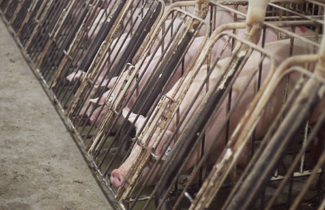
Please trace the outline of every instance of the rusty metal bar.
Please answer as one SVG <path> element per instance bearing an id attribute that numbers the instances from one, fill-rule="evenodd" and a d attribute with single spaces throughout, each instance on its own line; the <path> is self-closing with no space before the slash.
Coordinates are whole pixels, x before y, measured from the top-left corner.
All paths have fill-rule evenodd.
<path id="1" fill-rule="evenodd" d="M 42 9 L 40 6 L 43 4 L 45 7 L 45 3 L 47 2 L 43 1 L 43 2 L 39 0 L 33 0 L 32 4 L 29 8 L 26 16 L 21 25 L 21 26 L 17 32 L 16 35 L 21 45 L 25 44 L 25 43 L 28 39 L 31 33 L 31 29 L 32 30 L 36 23 L 33 21 L 36 14 L 42 10 Z M 24 38 L 27 37 L 26 39 Z M 28 32 L 29 30 L 30 32 Z"/>
<path id="2" fill-rule="evenodd" d="M 24 46 L 26 51 L 29 49 L 30 45 L 31 44 L 34 37 L 39 30 L 39 29 L 45 20 L 46 14 L 47 16 L 48 11 L 52 5 L 54 1 L 52 0 L 48 1 L 43 1 L 43 2 L 38 12 L 35 17 L 36 26 L 34 27 L 33 31 L 30 36 L 28 40 Z"/>
<path id="3" fill-rule="evenodd" d="M 56 89 L 59 84 L 59 82 L 63 80 L 62 79 L 64 72 L 71 64 L 70 62 L 76 55 L 80 46 L 85 39 L 84 37 L 88 27 L 90 27 L 91 21 L 89 20 L 96 19 L 93 17 L 97 14 L 96 10 L 100 5 L 100 0 L 98 0 L 94 2 L 93 3 L 90 7 L 73 40 L 68 49 L 64 52 L 65 56 L 64 57 L 60 63 L 55 75 L 53 79 L 48 86 L 52 89 Z"/>
<path id="4" fill-rule="evenodd" d="M 320 118 L 317 123 L 312 132 L 309 136 L 305 143 L 297 155 L 296 159 L 293 161 L 290 167 L 287 172 L 287 176 L 285 176 L 281 184 L 277 189 L 272 198 L 272 199 L 269 200 L 268 204 L 265 208 L 265 210 L 266 210 L 270 209 L 272 205 L 275 201 L 284 187 L 286 183 L 290 176 L 289 175 L 293 173 L 295 169 L 295 167 L 298 163 L 300 161 L 299 158 L 302 157 L 308 147 L 308 145 L 310 145 L 317 132 L 324 121 L 325 119 L 325 113 L 324 111 L 321 117 L 320 115 Z M 309 175 L 312 173 L 308 173 L 304 172 L 304 173 L 300 175 Z M 298 67 L 293 68 L 294 69 Z M 324 81 L 323 82 L 325 85 Z"/>
<path id="5" fill-rule="evenodd" d="M 108 125 L 107 122 L 102 121 L 101 125 L 99 126 L 100 128 L 101 126 L 102 125 L 106 125 L 104 124 Z M 117 109 L 112 109 L 112 112 L 114 110 L 114 112 L 118 112 L 115 110 Z M 96 134 L 95 136 L 97 136 L 93 138 L 98 138 L 99 140 L 100 136 L 99 138 Z M 113 118 L 109 120 L 113 121 L 116 119 Z M 142 76 L 140 76 L 139 80 L 141 80 Z M 149 62 L 147 66 L 146 68 L 148 68 Z M 119 107 L 117 104 L 116 107 Z M 143 62 L 143 61 L 144 60 L 140 61 Z M 145 58 L 144 56 L 143 59 Z M 151 45 L 150 43 L 149 45 Z"/>
<path id="6" fill-rule="evenodd" d="M 237 209 L 239 205 L 243 209 L 250 209 L 254 202 L 260 194 L 262 189 L 263 189 L 271 177 L 280 158 L 285 151 L 295 135 L 309 116 L 311 110 L 315 107 L 317 102 L 321 99 L 317 89 L 320 89 L 320 82 L 314 79 L 310 79 L 297 99 L 296 105 L 292 107 L 274 136 L 268 144 L 260 158 L 255 164 L 255 166 L 251 173 L 247 176 L 246 180 L 233 198 L 231 202 L 226 209 Z M 245 194 L 245 197 L 242 191 L 250 191 L 249 195 Z M 253 184 L 248 180 L 253 180 L 254 184 Z M 249 188 L 248 185 L 252 185 Z M 311 107 L 307 109 L 306 107 Z"/>
<path id="7" fill-rule="evenodd" d="M 275 133 L 267 146 L 256 162 L 251 173 L 247 175 L 246 180 L 238 190 L 234 196 L 226 209 L 235 209 L 237 204 L 245 209 L 251 207 L 261 191 L 265 186 L 270 178 L 280 158 L 287 149 L 288 145 L 292 142 L 297 131 L 301 127 L 308 117 L 310 113 L 323 96 L 324 91 L 322 91 L 324 87 L 322 83 L 314 77 L 311 77 L 304 86 L 301 92 L 298 96 L 295 103 L 287 113 L 283 121 Z M 325 40 L 323 39 L 320 53 L 319 62 L 315 71 L 315 75 L 324 78 L 325 76 L 324 60 L 325 50 Z M 248 191 L 250 192 L 249 196 L 243 196 L 243 192 Z M 254 180 L 254 186 L 248 186 L 251 182 L 251 180 Z M 258 177 L 255 180 L 254 177 Z"/>
<path id="8" fill-rule="evenodd" d="M 266 106 L 267 99 L 261 98 L 263 91 L 265 95 L 272 96 L 273 92 L 277 86 L 279 80 L 274 79 L 277 81 L 270 81 L 266 83 L 263 83 L 261 90 L 257 95 L 252 102 L 250 107 L 241 120 L 232 136 L 231 140 L 232 145 L 238 147 L 241 145 L 245 145 L 249 140 L 251 134 L 255 128 L 258 122 L 258 120 L 261 116 L 262 111 Z M 302 56 L 296 56 L 288 59 L 282 63 L 275 73 L 274 78 L 279 78 L 282 73 L 292 65 L 296 65 L 298 63 L 314 62 L 318 59 L 318 55 L 306 55 Z M 254 165 L 255 161 L 259 155 L 262 150 L 260 149 L 255 153 L 253 158 L 244 173 L 241 177 L 238 183 L 242 183 L 244 178 L 248 173 L 249 168 Z M 278 123 L 281 119 L 281 115 L 274 121 L 275 123 L 269 129 L 267 134 L 266 134 L 264 139 L 267 139 L 263 142 L 266 144 L 267 140 L 269 140 L 270 133 L 275 130 L 277 121 Z M 234 193 L 238 191 L 240 184 L 237 184 L 233 190 L 231 195 L 229 195 L 225 205 L 224 205 L 223 209 L 230 203 Z M 256 111 L 258 106 L 259 110 L 259 114 L 255 113 L 252 114 L 252 110 Z M 232 142 L 232 141 L 236 139 L 241 139 L 241 141 L 235 142 L 237 141 Z M 270 86 L 272 84 L 273 89 L 271 91 Z M 263 144 L 258 147 L 262 148 Z M 241 128 L 245 126 L 245 129 Z M 217 174 L 215 171 L 213 174 Z M 290 99 L 287 100 L 290 101 Z"/>
<path id="9" fill-rule="evenodd" d="M 141 23 L 139 27 L 141 30 L 135 32 L 135 34 L 131 39 L 128 45 L 125 49 L 117 63 L 113 68 L 114 68 L 114 70 L 113 74 L 119 73 L 122 77 L 122 73 L 120 73 L 120 67 L 125 66 L 126 62 L 131 62 L 135 54 L 138 49 L 134 46 L 136 43 L 139 48 L 143 40 L 147 35 L 148 31 L 152 26 L 153 22 L 150 22 L 153 20 L 155 21 L 159 14 L 161 17 L 161 7 L 162 7 L 161 3 L 157 2 L 156 3 L 152 5 L 144 18 L 145 21 L 142 21 L 143 25 Z M 89 148 L 89 152 L 91 152 L 95 146 L 96 146 L 99 139 L 100 138 L 102 138 L 102 134 L 107 130 L 111 123 L 108 123 L 107 121 L 109 118 L 114 119 L 113 115 L 109 117 L 107 116 L 103 117 L 107 120 L 102 121 L 102 122 L 98 127 L 94 136 L 91 140 L 88 147 Z M 120 98 L 122 99 L 118 102 L 114 100 L 115 101 L 108 104 L 112 103 L 114 107 L 110 108 L 113 112 L 112 115 L 115 112 L 119 112 L 115 110 L 119 110 L 121 105 L 120 104 L 124 99 L 125 98 Z M 145 28 L 147 32 L 141 33 Z M 142 36 L 142 39 L 139 39 L 139 36 L 135 36 L 138 35 Z M 133 53 L 131 50 L 131 53 L 129 49 L 133 49 Z M 118 95 L 126 95 L 122 93 L 121 93 Z M 148 23 L 146 21 L 151 21 Z M 110 120 L 110 122 L 114 121 Z M 110 96 L 107 97 L 110 98 Z M 117 82 L 119 81 L 118 79 Z M 91 149 L 90 147 L 91 144 Z"/>
<path id="10" fill-rule="evenodd" d="M 47 82 L 51 81 L 54 74 L 56 74 L 57 69 L 67 50 L 75 36 L 76 33 L 84 19 L 87 14 L 88 8 L 88 2 L 81 4 L 78 2 L 76 6 L 70 14 L 65 22 L 62 26 L 62 28 L 60 32 L 55 39 L 52 38 L 53 42 L 52 47 L 51 45 L 52 50 L 47 50 L 49 52 L 47 58 L 43 64 L 39 60 L 39 68 L 44 78 Z M 51 39 L 48 41 L 51 42 Z M 74 14 L 78 14 L 77 16 Z M 46 46 L 45 49 L 46 50 Z"/>
<path id="11" fill-rule="evenodd" d="M 81 100 L 80 107 L 84 107 L 88 109 L 90 108 L 86 107 L 88 103 L 88 99 L 87 98 L 91 96 L 90 95 L 94 94 L 93 93 L 89 91 L 86 96 L 86 97 Z M 94 128 L 95 128 L 93 124 L 89 130 L 87 127 L 88 133 L 86 134 L 86 138 L 90 135 L 88 135 L 93 129 Z M 112 67 L 111 63 L 109 67 L 108 66 L 108 71 L 107 69 L 105 69 L 103 70 L 110 73 L 113 73 L 116 70 L 114 70 L 111 72 L 109 70 L 109 69 L 113 68 Z M 101 69 L 99 73 L 96 74 L 99 74 L 97 75 L 102 74 L 103 69 L 101 66 L 100 70 Z M 83 132 L 86 125 L 85 123 L 84 125 L 81 132 Z M 98 92 L 102 90 L 99 89 L 96 94 L 99 93 L 99 95 L 103 94 Z M 113 45 L 113 47 L 114 49 L 116 45 L 114 45 L 114 43 L 111 47 L 111 50 Z M 82 117 L 82 120 L 86 120 L 86 116 L 85 119 L 83 118 L 84 114 Z M 116 57 L 116 55 L 114 59 L 112 62 L 113 64 Z M 76 111 L 77 114 L 80 111 Z M 91 111 L 91 114 L 93 114 L 93 111 Z M 75 116 L 72 116 L 72 118 L 75 118 Z M 76 116 L 76 118 L 79 118 L 79 116 Z M 97 83 L 97 78 L 95 80 Z M 87 118 L 89 119 L 89 118 L 91 115 Z M 92 88 L 93 87 L 89 88 L 92 89 Z"/>
<path id="12" fill-rule="evenodd" d="M 206 98 L 203 100 L 208 104 L 204 104 L 194 115 L 192 119 L 185 129 L 184 135 L 179 138 L 178 141 L 184 143 L 180 146 L 181 150 L 175 150 L 177 149 L 172 150 L 171 155 L 167 157 L 167 162 L 169 166 L 168 170 L 161 169 L 165 176 L 159 178 L 163 184 L 158 188 L 156 197 L 161 198 L 160 207 L 166 198 L 167 194 L 166 192 L 170 191 L 171 186 L 167 187 L 172 180 L 175 182 L 175 174 L 178 169 L 182 165 L 183 161 L 176 161 L 179 164 L 175 164 L 175 158 L 172 154 L 177 155 L 173 152 L 174 150 L 177 154 L 187 154 L 188 150 L 192 148 L 198 134 L 202 133 L 202 130 L 204 125 L 203 121 L 201 124 L 200 118 L 205 121 L 207 118 L 206 114 L 202 114 L 209 110 L 205 105 L 208 105 L 210 100 L 213 108 L 216 102 L 220 101 L 220 98 L 223 94 L 224 88 L 219 88 L 219 91 L 214 92 L 216 88 L 212 88 L 212 91 L 207 93 Z M 228 83 L 232 80 L 235 73 L 233 73 L 241 70 L 237 70 L 238 66 L 243 66 L 241 62 L 245 63 L 243 59 L 246 55 L 244 48 L 238 56 L 238 57 L 233 60 L 234 63 L 226 66 L 227 67 L 225 75 L 227 76 L 222 79 L 226 80 L 222 83 L 223 87 L 228 87 Z M 253 25 L 251 20 L 250 15 L 253 15 L 252 11 L 256 12 L 255 10 L 249 9 L 249 14 L 246 20 L 247 24 L 246 30 L 249 32 L 245 34 L 247 39 L 257 43 L 260 33 L 258 27 L 256 33 L 254 29 L 249 28 Z M 215 101 L 213 96 L 209 94 L 216 93 Z M 215 86 L 218 87 L 221 83 L 216 83 Z M 210 111 L 206 113 L 210 116 L 210 112 Z M 203 115 L 202 119 L 199 117 Z M 247 54 L 250 55 L 251 51 Z M 228 75 L 227 70 L 229 71 L 229 75 Z M 237 48 L 241 47 L 239 45 Z M 172 161 L 174 163 L 171 165 Z M 167 181 L 168 183 L 163 183 Z M 183 157 L 182 155 L 179 157 Z M 173 161 L 171 160 L 173 157 Z M 266 8 L 266 6 L 263 7 Z M 188 136 L 191 135 L 191 137 Z M 186 141 L 183 140 L 186 139 Z"/>
<path id="13" fill-rule="evenodd" d="M 33 44 L 32 46 L 31 44 L 29 48 L 26 48 L 30 59 L 37 65 L 38 61 L 42 55 L 43 51 L 44 53 L 44 48 L 49 39 L 49 35 L 59 19 L 60 15 L 64 10 L 71 0 L 67 0 L 65 1 L 61 1 L 57 2 L 55 1 L 53 5 L 49 8 L 48 12 L 45 17 L 43 22 L 42 22 L 41 26 L 33 38 Z"/>
<path id="14" fill-rule="evenodd" d="M 7 0 L 5 0 L 1 3 L 0 8 L 1 9 L 3 14 L 5 14 L 7 9 L 8 9 L 10 5 L 13 1 L 9 0 L 5 1 Z"/>
<path id="15" fill-rule="evenodd" d="M 166 197 L 168 190 L 170 190 L 170 186 L 169 183 L 173 183 L 175 180 L 175 175 L 179 170 L 183 164 L 184 158 L 193 147 L 195 142 L 197 139 L 197 135 L 203 133 L 202 131 L 205 124 L 210 117 L 214 109 L 219 107 L 216 104 L 220 105 L 220 103 L 225 96 L 224 94 L 226 90 L 225 88 L 216 88 L 223 84 L 225 87 L 229 87 L 231 83 L 233 83 L 235 79 L 238 75 L 252 51 L 248 49 L 248 52 L 244 53 L 236 53 L 236 55 L 240 54 L 240 56 L 231 59 L 231 64 L 226 65 L 227 69 L 221 71 L 225 74 L 221 77 L 222 81 L 215 83 L 207 93 L 202 101 L 206 102 L 200 106 L 192 117 L 190 122 L 186 126 L 183 132 L 176 142 L 179 142 L 177 150 L 176 144 L 168 156 L 165 163 L 169 163 L 169 167 L 165 166 L 166 168 L 168 167 L 168 172 L 162 168 L 162 172 L 165 174 L 158 179 L 162 180 L 162 181 L 157 190 L 156 197 L 161 199 L 160 203 L 162 204 Z M 178 157 L 178 160 L 175 158 Z"/>
<path id="16" fill-rule="evenodd" d="M 120 28 L 116 26 L 119 26 L 122 18 L 126 15 L 126 12 L 129 7 L 131 3 L 132 2 L 127 2 L 124 0 L 120 0 L 117 5 L 114 6 L 111 19 L 110 19 L 108 28 L 113 30 L 109 30 L 108 34 L 104 41 L 101 45 L 90 67 L 91 70 L 88 70 L 84 80 L 81 85 L 81 87 L 80 87 L 75 95 L 73 100 L 66 111 L 66 115 L 69 116 L 75 115 L 77 110 L 79 109 L 80 103 L 81 102 L 79 99 L 83 98 L 90 86 L 89 81 L 94 81 L 97 72 L 113 40 L 114 34 L 117 33 L 118 28 Z M 94 83 L 92 86 L 93 87 Z"/>
<path id="17" fill-rule="evenodd" d="M 135 171 L 130 171 L 125 179 L 129 178 L 132 179 L 127 181 L 129 182 L 123 182 L 121 186 L 120 186 L 116 195 L 116 198 L 122 202 L 127 199 L 128 195 L 132 192 L 134 187 L 133 184 L 136 183 L 136 180 L 139 179 L 139 173 L 143 168 L 146 163 L 150 157 L 150 153 L 145 149 L 142 149 L 138 157 L 141 157 L 141 162 L 135 160 L 135 164 L 131 168 Z M 196 12 L 199 12 L 200 8 L 202 9 L 203 17 L 206 15 L 205 10 L 207 2 L 201 1 L 197 1 L 196 8 L 198 11 Z M 148 133 L 150 134 L 145 134 L 144 138 L 146 139 L 141 140 L 142 144 L 141 142 L 140 144 L 140 140 L 137 141 L 139 145 L 143 144 L 145 147 L 148 143 L 148 140 L 152 137 L 152 132 Z M 193 22 L 191 21 L 187 23 L 189 23 L 191 27 L 192 29 L 192 26 Z M 153 147 L 154 149 L 157 145 L 157 144 L 156 142 Z M 196 24 L 194 21 L 194 26 Z M 142 139 L 142 137 L 139 138 Z"/>
<path id="18" fill-rule="evenodd" d="M 140 96 L 139 101 L 146 101 L 145 105 L 142 104 L 134 107 L 133 112 L 143 115 L 146 115 L 152 105 L 161 91 L 163 86 L 166 82 L 174 68 L 177 67 L 184 56 L 184 52 L 187 47 L 189 42 L 192 38 L 198 31 L 196 30 L 199 25 L 194 22 L 192 27 L 183 37 L 181 43 L 175 43 L 172 47 L 173 50 L 169 51 L 165 56 L 163 60 L 150 81 L 149 81 L 144 89 L 144 93 Z M 204 19 L 207 14 L 208 10 L 207 3 L 202 4 L 201 8 L 197 8 L 202 10 L 200 15 L 197 16 Z M 147 99 L 150 94 L 150 100 Z M 139 111 L 141 107 L 141 112 Z"/>
<path id="19" fill-rule="evenodd" d="M 17 5 L 13 6 L 14 8 L 14 10 L 10 12 L 13 14 L 11 14 L 12 16 L 8 19 L 9 21 L 9 25 L 13 25 L 12 24 L 16 17 L 18 13 L 21 9 L 23 5 L 25 2 L 25 0 L 20 1 Z"/>
<path id="20" fill-rule="evenodd" d="M 136 197 L 135 199 L 133 198 L 127 201 L 125 201 L 126 203 L 130 202 L 134 202 L 133 205 L 134 206 L 135 204 L 134 199 L 135 201 L 139 200 L 136 198 L 141 198 L 139 197 L 143 198 L 140 196 Z M 98 171 L 103 177 L 107 175 L 108 172 L 106 170 L 106 172 L 102 174 L 102 172 L 99 168 Z M 306 23 L 308 22 L 308 24 L 313 25 L 314 25 L 313 21 L 305 21 Z M 114 110 L 115 114 L 119 113 L 120 115 L 120 112 L 116 112 L 118 111 L 114 109 L 113 112 Z M 151 151 L 151 157 L 157 158 L 158 157 L 154 157 L 153 153 Z M 282 23 L 276 23 L 273 25 L 279 25 Z M 98 152 L 102 149 L 97 149 L 99 150 L 95 150 Z M 66 55 L 67 59 L 72 59 L 70 58 L 67 56 Z M 108 186 L 110 184 L 109 181 L 107 182 Z M 193 198 L 195 197 L 191 198 L 189 199 L 195 199 Z M 298 22 L 297 25 L 299 25 Z M 0 3 L 1 5 L 1 0 Z M 94 81 L 89 81 L 92 82 Z M 97 155 L 96 153 L 95 156 Z M 185 194 L 187 193 L 186 191 Z M 233 1 L 232 3 L 234 3 Z M 171 98 L 170 100 L 172 100 Z M 97 162 L 96 163 L 97 165 Z M 152 197 L 151 198 L 152 200 Z"/>
<path id="21" fill-rule="evenodd" d="M 142 103 L 140 99 L 139 101 L 139 97 L 138 97 L 136 102 L 134 103 L 136 104 L 140 103 L 140 105 L 144 103 L 143 102 Z M 185 50 L 181 53 L 185 54 L 187 50 Z M 143 76 L 143 74 L 142 74 L 139 79 L 140 81 Z M 141 92 L 139 96 L 143 95 L 143 92 Z M 103 120 L 102 123 L 102 124 L 106 124 L 107 125 Z M 176 68 L 175 67 L 173 71 L 174 73 Z M 96 135 L 95 134 L 96 138 L 100 138 Z M 128 128 L 125 128 L 125 130 L 128 130 Z M 191 44 L 192 40 L 190 43 L 186 43 L 189 44 Z M 161 62 L 161 58 L 159 62 L 159 63 Z M 179 65 L 175 66 L 177 67 Z M 152 78 L 152 76 L 149 77 Z M 131 91 L 134 92 L 134 91 L 135 90 Z M 133 94 L 132 92 L 131 94 Z M 135 105 L 132 106 L 133 107 Z M 130 108 L 132 109 L 134 108 Z M 102 128 L 101 130 L 103 130 Z"/>
<path id="22" fill-rule="evenodd" d="M 16 1 L 11 1 L 8 5 L 6 9 L 5 9 L 3 13 L 4 13 L 4 17 L 5 17 L 7 22 L 8 22 L 9 25 L 10 23 L 10 22 L 16 13 L 17 10 L 16 10 L 18 6 L 19 8 L 20 2 Z"/>
<path id="23" fill-rule="evenodd" d="M 33 2 L 31 1 L 33 0 L 24 0 L 24 3 L 22 3 L 20 8 L 18 10 L 17 8 L 17 13 L 12 20 L 10 24 L 11 24 L 14 31 L 17 32 L 19 30 L 23 23 L 28 13 L 29 8 Z M 18 36 L 17 33 L 16 36 Z"/>
<path id="24" fill-rule="evenodd" d="M 161 10 L 162 5 L 158 2 L 154 2 L 154 4 L 150 6 L 149 11 L 148 11 L 138 27 L 135 32 L 126 48 L 125 48 L 123 53 L 116 62 L 116 65 L 112 68 L 115 69 L 122 69 L 123 67 L 126 63 L 130 63 L 135 55 L 142 44 L 144 39 L 150 31 L 151 30 L 148 31 L 152 26 L 157 18 Z M 120 75 L 120 71 L 114 71 L 115 76 L 116 75 Z"/>
<path id="25" fill-rule="evenodd" d="M 58 36 L 63 29 L 63 25 L 67 19 L 67 18 L 69 14 L 75 6 L 77 2 L 76 0 L 71 0 L 71 2 L 70 0 L 64 9 L 63 9 L 50 34 L 48 34 L 49 38 L 46 44 L 42 53 L 36 64 L 36 68 L 39 69 L 40 69 L 41 65 L 45 62 L 45 60 L 48 56 L 49 52 L 53 50 L 54 40 L 58 40 Z"/>

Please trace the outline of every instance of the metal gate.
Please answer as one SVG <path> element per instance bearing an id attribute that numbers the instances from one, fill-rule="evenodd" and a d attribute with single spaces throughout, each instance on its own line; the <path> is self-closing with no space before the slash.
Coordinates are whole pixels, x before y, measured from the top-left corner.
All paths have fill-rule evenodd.
<path id="1" fill-rule="evenodd" d="M 298 98 L 299 93 L 309 78 L 318 86 L 308 94 L 316 93 L 323 94 L 324 79 L 312 73 L 317 66 L 320 38 L 322 34 L 324 5 L 316 1 L 271 1 L 267 7 L 263 22 L 255 22 L 251 17 L 247 1 L 211 2 L 206 1 L 166 3 L 159 1 L 108 1 L 90 0 L 83 2 L 74 0 L 58 1 L 52 0 L 48 1 L 28 0 L 22 1 L 0 0 L 1 14 L 36 73 L 43 81 L 47 91 L 66 123 L 87 153 L 85 154 L 105 186 L 109 198 L 113 200 L 115 208 L 128 209 L 140 208 L 147 209 L 186 209 L 270 209 L 290 206 L 296 193 L 293 189 L 297 186 L 305 187 L 290 209 L 296 209 L 299 204 L 322 208 L 320 203 L 323 198 L 323 156 L 319 154 L 323 145 L 309 146 L 317 134 L 324 130 L 324 111 L 316 112 L 317 120 L 311 119 L 297 141 L 288 141 L 299 132 L 308 115 L 286 122 L 297 105 L 302 107 L 295 113 L 303 113 L 305 100 Z M 268 151 L 277 152 L 279 143 L 275 143 L 277 135 L 294 145 L 279 155 L 269 155 Z M 307 197 L 301 198 L 316 176 L 320 185 L 314 185 L 317 192 L 309 192 Z M 272 165 L 270 171 L 261 176 L 267 165 Z M 309 180 L 306 185 L 300 180 L 309 175 Z M 320 162 L 305 167 L 314 159 Z M 288 188 L 288 193 L 280 193 L 283 187 Z M 282 132 L 292 127 L 292 132 Z M 249 5 L 261 4 L 253 1 Z M 254 185 L 257 180 L 262 184 Z M 299 169 L 294 165 L 300 163 Z"/>

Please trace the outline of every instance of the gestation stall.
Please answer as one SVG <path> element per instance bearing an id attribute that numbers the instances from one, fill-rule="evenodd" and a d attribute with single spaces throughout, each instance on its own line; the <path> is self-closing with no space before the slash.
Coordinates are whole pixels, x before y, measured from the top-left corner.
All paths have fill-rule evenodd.
<path id="1" fill-rule="evenodd" d="M 134 0 L 46 0 L 0 0 L 0 12 L 2 18 L 32 70 L 41 81 L 50 99 L 81 148 L 83 154 L 92 166 L 114 208 L 119 209 L 220 209 L 224 210 L 275 209 L 325 210 L 324 144 L 325 138 L 325 75 L 324 0 L 265 0 L 221 1 L 199 0 L 192 1 Z"/>

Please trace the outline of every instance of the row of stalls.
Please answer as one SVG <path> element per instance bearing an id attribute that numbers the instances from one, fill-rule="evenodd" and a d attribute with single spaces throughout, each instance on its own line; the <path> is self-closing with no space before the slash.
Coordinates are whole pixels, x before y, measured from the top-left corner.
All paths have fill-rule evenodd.
<path id="1" fill-rule="evenodd" d="M 322 40 L 324 32 L 324 2 L 311 0 L 287 0 L 211 1 L 207 0 L 185 1 L 139 0 L 19 0 L 0 0 L 1 16 L 33 71 L 40 80 L 46 92 L 92 167 L 114 209 L 220 209 L 227 210 L 250 209 L 325 209 L 324 177 L 325 97 L 325 46 Z"/>

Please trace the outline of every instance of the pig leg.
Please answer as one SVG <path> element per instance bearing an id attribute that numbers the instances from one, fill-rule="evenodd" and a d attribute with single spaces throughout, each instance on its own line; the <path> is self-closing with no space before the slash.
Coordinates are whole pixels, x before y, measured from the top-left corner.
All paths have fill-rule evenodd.
<path id="1" fill-rule="evenodd" d="M 84 71 L 79 70 L 76 72 L 74 72 L 70 74 L 65 78 L 67 82 L 71 83 L 72 85 L 76 82 L 81 82 L 83 80 L 85 73 Z"/>
<path id="2" fill-rule="evenodd" d="M 91 102 L 91 98 L 96 97 L 96 96 L 100 91 L 101 93 L 101 88 L 103 88 L 103 86 L 99 86 L 100 81 L 104 78 L 99 78 L 96 82 L 96 83 L 92 89 L 88 97 L 85 101 L 82 108 L 81 109 L 78 114 L 78 118 L 82 118 L 77 120 L 79 121 L 78 124 L 79 126 L 83 126 L 86 122 L 87 126 L 89 123 L 90 125 L 89 116 L 91 116 L 93 111 L 96 107 L 94 103 Z"/>

